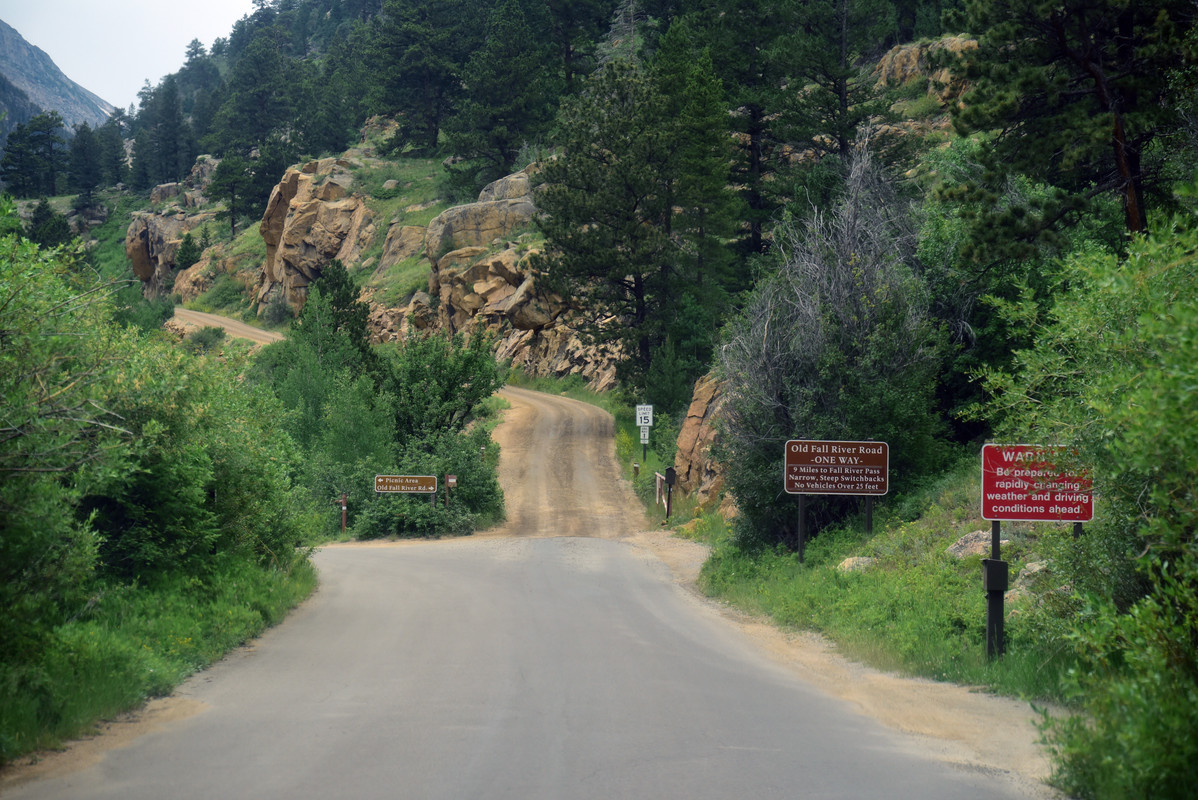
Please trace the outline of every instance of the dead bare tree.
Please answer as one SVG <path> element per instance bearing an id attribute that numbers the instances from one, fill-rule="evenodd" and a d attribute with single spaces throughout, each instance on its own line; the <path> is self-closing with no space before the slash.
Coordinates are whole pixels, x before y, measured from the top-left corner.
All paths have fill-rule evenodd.
<path id="1" fill-rule="evenodd" d="M 780 503 L 782 448 L 788 438 L 888 440 L 891 444 L 892 462 L 908 468 L 919 461 L 909 450 L 929 444 L 936 425 L 932 393 L 942 340 L 930 317 L 928 291 L 915 266 L 916 233 L 910 209 L 897 198 L 878 169 L 872 166 L 867 148 L 859 144 L 849 158 L 844 196 L 832 209 L 816 209 L 806 220 L 781 228 L 774 236 L 784 254 L 780 270 L 758 286 L 740 318 L 730 326 L 719 356 L 719 368 L 727 384 L 722 451 L 730 467 L 729 483 L 750 525 L 791 526 L 788 504 Z M 760 506 L 757 514 L 745 505 Z"/>

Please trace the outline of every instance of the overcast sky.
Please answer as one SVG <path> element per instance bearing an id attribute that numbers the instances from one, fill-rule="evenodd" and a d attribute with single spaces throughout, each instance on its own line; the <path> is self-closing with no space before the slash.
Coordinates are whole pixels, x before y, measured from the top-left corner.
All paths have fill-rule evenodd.
<path id="1" fill-rule="evenodd" d="M 0 0 L 0 19 L 18 31 L 26 41 L 47 53 L 67 77 L 114 105 L 127 110 L 146 80 L 155 85 L 167 74 L 175 72 L 184 64 L 187 44 L 197 38 L 209 49 L 216 38 L 228 36 L 235 22 L 253 10 L 252 0 Z"/>

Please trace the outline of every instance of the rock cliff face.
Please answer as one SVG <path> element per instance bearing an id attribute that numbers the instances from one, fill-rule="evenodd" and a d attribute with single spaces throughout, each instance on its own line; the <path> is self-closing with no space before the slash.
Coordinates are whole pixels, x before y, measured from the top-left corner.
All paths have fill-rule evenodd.
<path id="1" fill-rule="evenodd" d="M 156 297 L 166 293 L 167 288 L 178 281 L 174 273 L 176 254 L 184 236 L 216 217 L 214 212 L 188 211 L 206 203 L 203 193 L 211 182 L 212 174 L 220 160 L 201 154 L 185 182 L 160 185 L 151 190 L 151 201 L 155 204 L 167 204 L 161 210 L 146 212 L 135 212 L 126 233 L 125 250 L 135 276 L 143 282 L 143 292 L 146 297 Z"/>
<path id="2" fill-rule="evenodd" d="M 449 209 L 430 222 L 425 237 L 425 251 L 431 263 L 428 294 L 417 293 L 407 310 L 407 318 L 414 327 L 483 333 L 496 339 L 496 354 L 529 374 L 539 376 L 581 375 L 591 387 L 601 391 L 615 386 L 615 361 L 611 356 L 584 344 L 569 324 L 565 302 L 539 288 L 541 278 L 531 266 L 530 259 L 537 251 L 526 245 L 527 236 L 508 239 L 529 226 L 536 211 L 529 173 L 519 172 L 487 185 L 480 193 L 477 202 Z"/>
<path id="3" fill-rule="evenodd" d="M 298 312 L 306 300 L 309 284 L 316 279 L 331 260 L 338 259 L 348 266 L 354 265 L 375 234 L 371 212 L 362 199 L 351 195 L 353 180 L 348 160 L 331 158 L 314 161 L 288 169 L 271 195 L 259 229 L 268 250 L 256 296 L 261 309 L 278 293 Z"/>
<path id="4" fill-rule="evenodd" d="M 679 488 L 697 499 L 701 506 L 708 506 L 718 498 L 723 488 L 724 480 L 722 468 L 711 457 L 711 448 L 716 436 L 715 424 L 723 404 L 722 386 L 711 374 L 696 381 L 692 399 L 679 434 L 675 464 Z"/>
<path id="5" fill-rule="evenodd" d="M 429 265 L 428 289 L 416 292 L 405 308 L 388 307 L 365 294 L 370 307 L 369 324 L 375 343 L 399 340 L 415 331 L 436 330 L 488 335 L 495 340 L 497 355 L 535 376 L 580 374 L 593 388 L 604 390 L 615 385 L 615 359 L 584 344 L 565 318 L 566 304 L 541 289 L 529 258 L 535 251 L 526 232 L 536 211 L 529 173 L 520 172 L 486 186 L 476 202 L 450 208 L 423 227 L 394 222 L 387 229 L 376 276 L 404 260 L 423 254 Z M 376 232 L 363 201 L 351 195 L 352 181 L 348 161 L 328 159 L 288 171 L 272 194 L 260 228 L 268 250 L 257 294 L 260 309 L 278 292 L 298 311 L 303 306 L 308 286 L 334 257 L 353 270 Z"/>
<path id="6" fill-rule="evenodd" d="M 946 104 L 958 98 L 965 87 L 963 79 L 955 75 L 946 67 L 934 63 L 934 57 L 941 52 L 959 56 L 963 53 L 977 48 L 976 40 L 963 37 L 946 37 L 933 42 L 919 42 L 895 46 L 882 57 L 873 73 L 879 84 L 900 86 L 920 77 L 928 78 L 928 94 L 936 96 L 941 102 Z"/>
<path id="7" fill-rule="evenodd" d="M 135 276 L 143 282 L 143 292 L 146 297 L 158 297 L 165 293 L 173 281 L 176 254 L 184 236 L 215 217 L 213 212 L 188 214 L 176 208 L 158 212 L 136 212 L 126 233 L 125 250 Z"/>

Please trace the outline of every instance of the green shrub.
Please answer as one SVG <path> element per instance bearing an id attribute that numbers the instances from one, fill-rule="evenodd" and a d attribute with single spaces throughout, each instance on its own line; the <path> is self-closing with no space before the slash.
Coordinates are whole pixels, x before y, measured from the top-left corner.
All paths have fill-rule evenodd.
<path id="1" fill-rule="evenodd" d="M 1095 252 L 1080 254 L 1066 263 L 1066 284 L 1048 318 L 1039 318 L 1036 346 L 1017 353 L 1016 370 L 987 374 L 987 388 L 995 395 L 988 412 L 1003 415 L 1011 439 L 1066 445 L 1078 468 L 1091 469 L 1104 512 L 1086 535 L 1100 537 L 1098 547 L 1059 548 L 1052 566 L 1064 577 L 1091 575 L 1073 586 L 1071 636 L 1078 662 L 1070 681 L 1081 716 L 1048 724 L 1047 735 L 1057 754 L 1057 782 L 1082 797 L 1187 797 L 1198 779 L 1198 592 L 1198 505 L 1195 501 L 1194 475 L 1198 473 L 1198 431 L 1192 410 L 1198 406 L 1198 277 L 1198 227 L 1191 216 L 1164 222 L 1155 234 L 1131 240 L 1126 258 Z M 1010 309 L 1033 317 L 1035 309 Z"/>
<path id="2" fill-rule="evenodd" d="M 197 354 L 205 354 L 219 347 L 225 342 L 227 334 L 224 328 L 215 326 L 207 326 L 189 335 L 186 340 L 187 349 L 191 352 Z"/>

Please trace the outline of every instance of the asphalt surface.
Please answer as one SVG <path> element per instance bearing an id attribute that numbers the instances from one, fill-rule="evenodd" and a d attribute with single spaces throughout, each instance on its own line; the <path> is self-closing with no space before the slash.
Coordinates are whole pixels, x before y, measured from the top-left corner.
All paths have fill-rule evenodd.
<path id="1" fill-rule="evenodd" d="M 548 519 L 558 497 L 574 533 L 585 531 L 591 504 L 630 503 L 626 487 L 587 491 L 573 483 L 615 480 L 606 462 L 582 468 L 559 445 L 573 435 L 605 436 L 602 419 L 576 418 L 556 400 L 548 410 L 518 397 L 525 433 L 506 439 L 527 445 L 518 518 L 531 536 L 510 525 L 499 536 L 444 541 L 324 547 L 314 558 L 322 576 L 319 592 L 279 627 L 183 685 L 174 701 L 195 712 L 104 753 L 96 762 L 6 791 L 10 798 L 491 798 L 516 800 L 574 798 L 1011 798 L 1021 796 L 999 776 L 949 766 L 925 753 L 917 743 L 814 688 L 767 656 L 713 608 L 674 583 L 661 560 L 617 538 L 554 537 L 535 517 L 536 496 Z M 599 529 L 622 517 L 613 512 L 596 520 Z"/>

